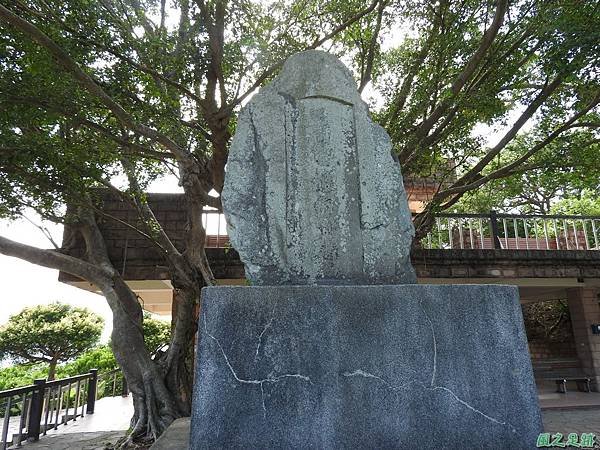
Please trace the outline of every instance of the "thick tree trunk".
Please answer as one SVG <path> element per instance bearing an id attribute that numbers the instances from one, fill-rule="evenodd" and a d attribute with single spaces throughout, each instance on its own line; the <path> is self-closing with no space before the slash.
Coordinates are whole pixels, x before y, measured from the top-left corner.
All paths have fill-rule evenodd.
<path id="1" fill-rule="evenodd" d="M 174 397 L 178 407 L 186 415 L 191 414 L 191 405 L 194 374 L 194 342 L 197 329 L 197 322 L 200 293 L 200 286 L 183 286 L 175 288 L 174 300 L 176 307 L 172 320 L 172 335 L 169 349 L 161 363 L 165 376 L 165 381 L 169 391 L 175 393 Z"/>
<path id="2" fill-rule="evenodd" d="M 215 123 L 213 122 L 211 127 L 212 135 L 211 143 L 213 148 L 213 153 L 209 165 L 210 172 L 212 176 L 213 187 L 219 194 L 222 192 L 224 184 L 225 169 L 225 165 L 227 161 L 228 153 L 228 143 L 231 136 L 227 128 L 229 120 L 222 120 Z"/>
<path id="3" fill-rule="evenodd" d="M 420 246 L 420 241 L 427 236 L 427 235 L 432 229 L 434 225 L 435 221 L 435 215 L 434 211 L 438 205 L 435 205 L 431 202 L 423 211 L 419 213 L 413 218 L 413 222 L 415 229 L 415 236 L 413 240 L 413 246 L 417 245 Z"/>
<path id="4" fill-rule="evenodd" d="M 167 387 L 163 372 L 157 363 L 153 361 L 145 346 L 142 328 L 142 309 L 135 295 L 117 273 L 111 281 L 100 287 L 110 306 L 113 313 L 113 329 L 111 337 L 111 342 L 114 355 L 124 374 L 133 397 L 134 410 L 129 437 L 124 445 L 134 440 L 154 439 L 166 429 L 174 419 L 184 416 L 187 412 L 181 410 L 175 401 L 176 393 L 170 391 Z"/>
<path id="5" fill-rule="evenodd" d="M 165 374 L 151 357 L 144 344 L 142 324 L 143 314 L 138 299 L 111 264 L 108 258 L 103 238 L 98 229 L 92 211 L 82 212 L 87 220 L 79 227 L 86 242 L 86 254 L 88 261 L 50 250 L 41 249 L 0 237 L 0 253 L 10 256 L 14 256 L 39 265 L 65 271 L 85 279 L 98 287 L 105 297 L 113 313 L 112 347 L 116 359 L 122 370 L 133 396 L 134 412 L 131 431 L 121 446 L 125 446 L 132 441 L 146 438 L 153 439 L 162 433 L 174 419 L 185 415 L 186 411 L 182 411 L 175 400 L 177 393 L 169 390 L 165 381 Z"/>
<path id="6" fill-rule="evenodd" d="M 79 213 L 83 223 L 80 229 L 86 243 L 87 255 L 90 262 L 102 268 L 107 275 L 94 281 L 105 297 L 113 314 L 113 330 L 111 336 L 112 349 L 118 363 L 122 370 L 133 398 L 134 410 L 129 436 L 121 443 L 122 448 L 134 441 L 154 440 L 163 433 L 173 420 L 186 415 L 190 411 L 183 408 L 177 400 L 178 392 L 168 390 L 165 373 L 160 364 L 153 360 L 145 345 L 142 326 L 143 312 L 138 298 L 114 268 L 109 258 L 104 239 L 97 225 L 93 211 L 84 210 Z"/>
<path id="7" fill-rule="evenodd" d="M 52 381 L 55 379 L 57 362 L 58 362 L 56 359 L 52 359 L 49 364 L 48 370 L 47 381 Z"/>

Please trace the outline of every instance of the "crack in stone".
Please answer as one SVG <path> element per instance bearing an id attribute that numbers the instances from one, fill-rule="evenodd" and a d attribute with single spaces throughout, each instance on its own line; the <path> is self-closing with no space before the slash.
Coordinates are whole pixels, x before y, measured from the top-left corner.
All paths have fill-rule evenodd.
<path id="1" fill-rule="evenodd" d="M 267 411 L 265 403 L 264 392 L 263 385 L 261 382 L 260 386 L 261 394 L 261 398 L 263 413 L 263 418 L 266 419 L 266 415 Z"/>
<path id="2" fill-rule="evenodd" d="M 427 390 L 441 390 L 449 393 L 458 402 L 472 411 L 493 422 L 500 425 L 509 427 L 513 433 L 517 430 L 510 423 L 506 422 L 499 421 L 499 420 L 484 413 L 466 402 L 459 397 L 451 390 L 443 386 L 435 386 Z"/>
<path id="3" fill-rule="evenodd" d="M 271 313 L 271 317 L 269 321 L 267 323 L 258 337 L 258 341 L 255 354 L 255 361 L 257 357 L 258 357 L 260 348 L 262 344 L 262 340 L 263 336 L 266 332 L 271 326 L 274 320 L 274 317 L 276 305 L 275 304 Z"/>
<path id="4" fill-rule="evenodd" d="M 286 378 L 296 378 L 309 383 L 309 384 L 313 385 L 312 380 L 308 376 L 297 373 L 289 373 L 280 375 L 273 377 L 272 376 L 262 379 L 245 379 L 239 377 L 231 364 L 227 355 L 218 339 L 208 332 L 205 313 L 203 315 L 204 329 L 204 333 L 215 342 L 222 354 L 228 368 L 236 381 L 242 384 L 256 385 L 260 386 L 261 392 L 261 397 L 263 412 L 263 416 L 266 418 L 267 409 L 265 404 L 263 383 L 277 383 Z"/>
<path id="5" fill-rule="evenodd" d="M 429 315 L 427 313 L 423 305 L 423 300 L 419 300 L 419 304 L 421 309 L 429 324 L 431 332 L 432 340 L 433 359 L 431 379 L 428 390 L 449 392 L 453 398 L 468 409 L 497 424 L 509 427 L 513 433 L 517 430 L 509 423 L 501 421 L 486 414 L 471 405 L 462 399 L 451 390 L 444 386 L 439 386 L 435 384 L 437 365 L 437 345 L 435 329 L 433 322 Z"/>
<path id="6" fill-rule="evenodd" d="M 462 399 L 451 390 L 443 386 L 430 386 L 418 380 L 410 380 L 400 385 L 393 385 L 383 378 L 374 374 L 365 371 L 361 369 L 358 369 L 351 372 L 344 372 L 342 375 L 346 377 L 360 377 L 374 379 L 381 382 L 392 391 L 399 391 L 407 387 L 412 384 L 417 384 L 423 389 L 429 391 L 441 391 L 449 393 L 452 397 L 455 400 L 473 412 L 480 415 L 486 419 L 501 426 L 506 426 L 510 428 L 512 432 L 516 432 L 516 429 L 510 423 L 501 421 L 486 414 L 468 403 Z"/>
<path id="7" fill-rule="evenodd" d="M 384 379 L 380 377 L 369 372 L 367 372 L 361 369 L 357 369 L 352 372 L 344 372 L 342 375 L 346 377 L 357 377 L 370 378 L 378 380 L 385 384 L 389 388 L 394 391 L 398 391 L 413 383 L 421 383 L 416 380 L 410 380 L 406 383 L 399 386 L 394 386 Z"/>
<path id="8" fill-rule="evenodd" d="M 430 391 L 441 391 L 446 392 L 451 395 L 453 399 L 471 411 L 481 416 L 490 421 L 499 425 L 508 427 L 513 433 L 517 433 L 515 427 L 511 424 L 505 421 L 501 421 L 493 417 L 488 415 L 466 402 L 450 389 L 444 386 L 440 386 L 435 384 L 436 373 L 437 369 L 437 344 L 435 330 L 432 320 L 427 313 L 423 305 L 422 300 L 420 300 L 419 305 L 429 324 L 432 337 L 433 355 L 431 379 L 429 385 L 417 380 L 410 380 L 398 386 L 395 386 L 383 378 L 379 376 L 361 369 L 357 369 L 351 372 L 344 372 L 342 375 L 346 377 L 359 377 L 378 380 L 384 384 L 390 389 L 394 391 L 398 391 L 412 384 L 416 384 L 425 390 Z"/>

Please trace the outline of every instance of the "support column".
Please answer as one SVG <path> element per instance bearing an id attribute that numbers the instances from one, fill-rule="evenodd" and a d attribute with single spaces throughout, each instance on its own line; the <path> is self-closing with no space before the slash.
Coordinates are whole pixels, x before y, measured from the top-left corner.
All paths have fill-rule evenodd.
<path id="1" fill-rule="evenodd" d="M 578 355 L 584 372 L 592 377 L 592 389 L 596 391 L 600 390 L 600 335 L 593 335 L 591 325 L 600 323 L 599 287 L 583 287 L 581 288 L 573 288 L 567 289 L 567 296 L 576 346 Z"/>

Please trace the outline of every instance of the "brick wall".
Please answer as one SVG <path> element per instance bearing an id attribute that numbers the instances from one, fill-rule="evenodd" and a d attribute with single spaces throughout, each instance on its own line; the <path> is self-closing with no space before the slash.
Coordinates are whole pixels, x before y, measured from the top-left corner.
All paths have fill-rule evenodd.
<path id="1" fill-rule="evenodd" d="M 600 278 L 600 252 L 592 251 L 492 250 L 459 250 L 413 249 L 412 261 L 419 278 Z M 168 279 L 166 264 L 160 253 L 149 241 L 125 224 L 136 225 L 138 220 L 135 212 L 128 204 L 110 195 L 104 195 L 100 206 L 111 217 L 101 217 L 99 225 L 106 241 L 111 261 L 127 280 Z M 184 248 L 183 237 L 187 221 L 183 195 L 178 194 L 148 194 L 149 202 L 158 220 L 179 250 Z M 243 268 L 237 254 L 233 249 L 214 248 L 206 250 L 216 278 L 243 278 Z M 80 257 L 85 251 L 82 239 L 66 226 L 63 241 L 63 248 L 69 254 Z M 61 281 L 76 281 L 75 277 L 62 273 L 58 276 Z"/>
<path id="2" fill-rule="evenodd" d="M 494 250 L 488 249 L 482 250 L 460 249 L 414 249 L 412 253 L 412 261 L 419 277 L 424 278 L 600 278 L 600 252 L 596 251 L 573 250 L 569 251 L 561 250 L 552 251 L 546 250 Z"/>
<path id="3" fill-rule="evenodd" d="M 551 342 L 537 339 L 539 340 L 532 340 L 528 341 L 529 349 L 532 361 L 534 365 L 538 362 L 551 359 L 577 359 L 577 353 L 575 343 L 573 340 L 566 342 Z"/>
<path id="4" fill-rule="evenodd" d="M 593 334 L 590 325 L 600 323 L 600 319 L 599 288 L 591 287 L 587 288 L 572 288 L 567 290 L 568 301 L 576 346 L 577 352 L 583 368 L 587 373 L 594 376 L 596 384 L 596 389 L 600 388 L 600 335 Z"/>

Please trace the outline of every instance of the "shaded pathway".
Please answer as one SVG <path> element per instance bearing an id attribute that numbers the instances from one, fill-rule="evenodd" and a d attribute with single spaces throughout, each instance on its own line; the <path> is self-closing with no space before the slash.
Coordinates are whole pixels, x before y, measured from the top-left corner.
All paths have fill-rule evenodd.
<path id="1" fill-rule="evenodd" d="M 106 397 L 96 401 L 94 414 L 85 416 L 67 424 L 59 426 L 57 430 L 49 430 L 46 436 L 40 436 L 39 442 L 24 443 L 22 448 L 39 450 L 44 449 L 87 450 L 104 449 L 107 444 L 114 443 L 121 437 L 130 426 L 130 420 L 133 414 L 133 406 L 131 396 L 127 397 Z"/>

